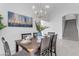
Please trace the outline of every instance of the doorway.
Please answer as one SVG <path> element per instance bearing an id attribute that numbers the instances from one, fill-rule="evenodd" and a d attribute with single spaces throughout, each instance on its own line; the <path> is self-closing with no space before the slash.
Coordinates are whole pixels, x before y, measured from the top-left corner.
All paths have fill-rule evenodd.
<path id="1" fill-rule="evenodd" d="M 63 35 L 63 39 L 72 40 L 78 40 L 78 31 L 76 21 L 76 19 L 73 19 L 69 20 L 65 20 L 64 27 Z"/>

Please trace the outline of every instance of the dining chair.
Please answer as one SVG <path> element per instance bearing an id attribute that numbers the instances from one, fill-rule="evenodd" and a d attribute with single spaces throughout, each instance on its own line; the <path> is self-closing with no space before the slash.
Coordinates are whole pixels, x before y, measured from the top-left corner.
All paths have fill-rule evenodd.
<path id="1" fill-rule="evenodd" d="M 2 37 L 2 42 L 4 47 L 5 55 L 6 56 L 25 56 L 30 55 L 24 50 L 22 50 L 12 55 L 11 54 L 11 53 L 8 42 L 6 41 L 4 37 Z"/>
<path id="2" fill-rule="evenodd" d="M 5 55 L 6 56 L 10 56 L 11 54 L 9 46 L 7 42 L 7 40 L 6 42 L 3 36 L 2 38 L 2 42 L 4 47 Z"/>
<path id="3" fill-rule="evenodd" d="M 44 37 L 46 38 L 42 38 L 41 42 L 40 53 L 41 56 L 49 56 L 49 49 L 50 37 Z"/>
<path id="4" fill-rule="evenodd" d="M 34 32 L 33 35 L 34 38 L 38 37 L 37 36 L 37 32 Z"/>
<path id="5" fill-rule="evenodd" d="M 51 36 L 51 38 L 50 42 L 51 40 L 50 45 L 49 47 L 51 48 L 49 50 L 51 55 L 52 56 L 54 52 L 55 56 L 57 56 L 56 51 L 56 44 L 57 38 L 57 34 Z"/>
<path id="6" fill-rule="evenodd" d="M 48 32 L 48 35 L 54 35 L 56 33 L 54 32 Z"/>
<path id="7" fill-rule="evenodd" d="M 23 33 L 25 34 L 21 34 L 21 39 L 25 39 L 28 35 L 33 35 L 30 33 Z"/>

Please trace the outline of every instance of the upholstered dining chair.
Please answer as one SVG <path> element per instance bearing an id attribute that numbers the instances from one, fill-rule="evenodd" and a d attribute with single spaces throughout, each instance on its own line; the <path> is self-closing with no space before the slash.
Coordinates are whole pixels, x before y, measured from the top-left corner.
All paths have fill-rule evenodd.
<path id="1" fill-rule="evenodd" d="M 44 37 L 46 38 L 42 38 L 41 42 L 40 53 L 41 56 L 49 56 L 49 49 L 50 37 Z"/>
<path id="2" fill-rule="evenodd" d="M 25 39 L 28 35 L 33 35 L 30 33 L 23 33 L 25 34 L 21 34 L 21 39 Z"/>
<path id="3" fill-rule="evenodd" d="M 9 46 L 7 42 L 7 40 L 6 42 L 3 36 L 2 38 L 2 42 L 4 47 L 5 55 L 6 56 L 10 56 L 11 54 Z"/>
<path id="4" fill-rule="evenodd" d="M 25 56 L 30 55 L 24 50 L 22 50 L 12 55 L 11 54 L 11 53 L 8 42 L 6 41 L 4 37 L 2 37 L 2 42 L 4 47 L 5 55 L 6 56 Z"/>
<path id="5" fill-rule="evenodd" d="M 55 35 L 55 32 L 48 32 L 48 35 Z"/>
<path id="6" fill-rule="evenodd" d="M 50 36 L 50 40 L 51 42 L 49 48 L 50 46 L 49 50 L 51 54 L 51 56 L 52 56 L 54 52 L 55 56 L 57 56 L 56 51 L 56 44 L 57 38 L 57 34 Z"/>
<path id="7" fill-rule="evenodd" d="M 33 35 L 34 38 L 38 37 L 37 36 L 37 32 L 34 32 Z"/>

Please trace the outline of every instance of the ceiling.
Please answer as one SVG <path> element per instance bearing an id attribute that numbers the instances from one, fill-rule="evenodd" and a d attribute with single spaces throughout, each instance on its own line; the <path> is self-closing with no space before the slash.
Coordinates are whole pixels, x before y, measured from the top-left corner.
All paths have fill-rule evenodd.
<path id="1" fill-rule="evenodd" d="M 40 3 L 40 4 L 43 9 L 45 5 L 50 5 L 50 9 L 49 7 L 48 12 L 49 18 L 52 17 L 52 18 L 50 19 L 55 18 L 59 16 L 60 17 L 65 15 L 68 14 L 72 13 L 77 14 L 79 14 L 79 3 Z M 23 8 L 24 10 L 22 11 L 26 11 L 30 10 L 31 13 L 33 14 L 32 6 L 35 5 L 38 7 L 39 5 L 39 3 L 7 3 L 5 4 L 4 2 L 5 6 L 7 5 L 9 7 L 10 6 L 11 8 L 11 5 L 19 7 L 18 6 L 24 7 Z M 17 9 L 18 9 L 18 8 L 17 7 Z M 61 13 L 61 16 L 60 15 Z M 27 10 L 27 9 L 28 9 L 28 10 Z"/>

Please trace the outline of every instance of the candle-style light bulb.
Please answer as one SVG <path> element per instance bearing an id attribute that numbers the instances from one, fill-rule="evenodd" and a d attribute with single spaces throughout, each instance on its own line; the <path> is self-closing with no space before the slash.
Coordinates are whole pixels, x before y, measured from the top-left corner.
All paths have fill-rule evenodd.
<path id="1" fill-rule="evenodd" d="M 50 6 L 49 5 L 45 5 L 45 8 L 50 8 Z"/>
<path id="2" fill-rule="evenodd" d="M 32 9 L 35 9 L 36 8 L 34 4 L 32 7 Z"/>

